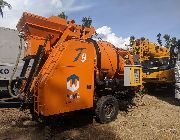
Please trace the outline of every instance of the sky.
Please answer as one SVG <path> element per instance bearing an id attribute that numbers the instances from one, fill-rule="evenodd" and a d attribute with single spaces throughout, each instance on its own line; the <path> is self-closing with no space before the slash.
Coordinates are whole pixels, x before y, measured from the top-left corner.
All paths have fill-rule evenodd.
<path id="1" fill-rule="evenodd" d="M 180 4 L 180 0 L 5 0 L 12 5 L 12 10 L 4 9 L 4 18 L 0 18 L 0 27 L 6 27 L 15 29 L 18 21 L 24 11 L 31 12 L 36 14 L 47 17 L 54 15 L 56 15 L 62 11 L 64 11 L 68 15 L 68 19 L 75 19 L 76 23 L 81 24 L 82 17 L 86 16 L 90 16 L 93 21 L 92 25 L 96 28 L 98 33 L 101 34 L 103 39 L 111 42 L 115 45 L 120 45 L 121 46 L 125 44 L 129 38 L 129 37 L 133 35 L 137 38 L 144 37 L 156 43 L 156 35 L 159 33 L 164 34 L 168 34 L 175 37 L 180 38 Z"/>

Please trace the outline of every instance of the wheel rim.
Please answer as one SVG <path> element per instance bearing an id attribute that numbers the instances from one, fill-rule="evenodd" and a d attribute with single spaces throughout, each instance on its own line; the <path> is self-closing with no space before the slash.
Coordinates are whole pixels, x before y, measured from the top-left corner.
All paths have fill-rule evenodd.
<path id="1" fill-rule="evenodd" d="M 113 104 L 109 104 L 111 103 L 107 104 L 104 106 L 104 111 L 106 119 L 107 118 L 111 118 L 111 117 L 113 114 L 115 109 L 114 108 Z"/>

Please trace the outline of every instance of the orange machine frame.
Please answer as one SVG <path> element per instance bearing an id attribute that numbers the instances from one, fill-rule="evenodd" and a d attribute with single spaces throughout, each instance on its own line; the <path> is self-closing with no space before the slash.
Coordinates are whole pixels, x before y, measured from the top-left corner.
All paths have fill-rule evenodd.
<path id="1" fill-rule="evenodd" d="M 93 105 L 94 81 L 93 76 L 94 78 L 94 49 L 92 43 L 88 43 L 83 41 L 92 35 L 95 31 L 93 27 L 89 28 L 74 24 L 76 23 L 72 19 L 69 23 L 64 19 L 58 17 L 54 17 L 46 18 L 28 13 L 24 13 L 17 26 L 17 29 L 24 34 L 24 39 L 27 45 L 25 49 L 24 59 L 30 57 L 34 58 L 37 53 L 39 46 L 42 45 L 45 49 L 44 53 L 48 56 L 48 58 L 43 66 L 37 76 L 35 76 L 30 88 L 31 94 L 34 94 L 34 111 L 38 114 L 40 113 L 46 116 L 87 108 L 91 108 Z M 81 63 L 80 59 L 76 62 L 71 61 L 79 55 L 77 54 L 81 51 L 81 47 L 83 50 L 82 54 L 86 54 L 88 61 Z M 76 78 L 76 80 L 72 79 L 68 81 L 70 85 L 64 85 L 67 81 L 67 77 Z M 77 82 L 82 85 L 75 91 L 72 89 L 77 87 Z M 25 86 L 25 82 L 21 88 L 21 91 L 24 91 Z M 67 89 L 66 86 L 70 86 L 72 88 Z M 81 67 L 89 68 L 85 70 Z M 21 94 L 25 95 L 28 93 L 23 93 Z M 75 98 L 77 100 L 72 100 Z M 26 99 L 26 96 L 23 97 Z M 87 75 L 86 73 L 90 73 Z"/>
<path id="2" fill-rule="evenodd" d="M 89 38 L 95 33 L 94 27 L 86 27 L 75 24 L 74 19 L 67 23 L 67 20 L 55 17 L 46 18 L 28 13 L 24 13 L 17 26 L 17 29 L 24 35 L 23 37 L 27 45 L 25 49 L 24 59 L 32 58 L 36 58 L 40 48 L 42 48 L 42 51 L 39 56 L 37 67 L 33 72 L 32 77 L 27 78 L 31 80 L 29 90 L 25 90 L 29 81 L 24 79 L 21 89 L 22 94 L 26 102 L 32 99 L 27 98 L 33 95 L 34 105 L 34 111 L 39 115 L 48 116 L 88 108 L 93 107 L 94 95 L 94 89 L 95 75 L 104 81 L 102 71 L 108 69 L 108 79 L 112 79 L 116 74 L 119 79 L 124 77 L 124 65 L 126 65 L 126 59 L 129 60 L 128 64 L 133 65 L 134 63 L 131 55 L 128 51 L 124 51 L 116 48 L 110 43 L 102 41 L 93 41 Z M 46 59 L 42 66 L 40 61 L 44 59 L 40 56 L 45 56 Z M 101 68 L 96 67 L 98 62 L 101 62 Z M 96 54 L 98 50 L 99 56 Z M 94 46 L 99 47 L 98 49 Z"/>

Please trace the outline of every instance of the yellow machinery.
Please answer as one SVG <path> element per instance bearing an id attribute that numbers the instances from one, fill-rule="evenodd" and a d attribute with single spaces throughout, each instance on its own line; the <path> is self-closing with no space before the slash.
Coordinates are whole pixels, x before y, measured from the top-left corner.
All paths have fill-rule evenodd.
<path id="1" fill-rule="evenodd" d="M 96 32 L 93 27 L 87 27 L 75 24 L 74 20 L 69 21 L 55 16 L 46 18 L 28 13 L 24 13 L 16 27 L 20 33 L 21 40 L 23 39 L 25 43 L 24 54 L 23 60 L 25 61 L 19 80 L 16 84 L 17 91 L 14 96 L 19 97 L 22 101 L 22 107 L 29 108 L 35 120 L 42 120 L 47 124 L 53 120 L 56 115 L 61 116 L 69 112 L 84 109 L 93 109 L 95 113 L 95 117 L 98 122 L 105 123 L 109 122 L 115 119 L 118 113 L 119 105 L 118 101 L 120 101 L 126 94 L 129 99 L 133 96 L 133 90 L 142 85 L 142 73 L 140 65 L 135 65 L 132 57 L 129 51 L 125 51 L 117 48 L 108 42 L 92 40 L 91 36 Z"/>
<path id="2" fill-rule="evenodd" d="M 170 49 L 167 48 L 162 46 L 158 46 L 157 44 L 153 43 L 152 43 L 147 40 L 141 41 L 143 40 L 136 40 L 132 47 L 133 48 L 133 52 L 134 60 L 136 64 L 140 64 L 142 66 L 143 76 L 143 82 L 150 87 L 155 86 L 167 85 L 171 83 L 174 83 L 175 79 L 174 78 L 174 62 L 170 53 Z M 151 90 L 153 90 L 152 87 Z"/>

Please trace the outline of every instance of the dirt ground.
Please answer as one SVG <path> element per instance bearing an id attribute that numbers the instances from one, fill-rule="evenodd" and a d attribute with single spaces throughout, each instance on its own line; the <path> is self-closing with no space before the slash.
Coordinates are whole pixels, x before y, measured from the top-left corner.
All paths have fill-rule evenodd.
<path id="1" fill-rule="evenodd" d="M 142 101 L 144 102 L 138 101 L 138 106 L 134 106 L 126 112 L 124 111 L 120 111 L 117 120 L 108 124 L 99 124 L 94 121 L 92 122 L 88 122 L 82 125 L 81 122 L 83 122 L 82 115 L 85 119 L 88 116 L 84 113 L 75 121 L 70 120 L 69 123 L 61 124 L 63 125 L 56 129 L 54 139 L 61 140 L 123 140 L 180 140 L 180 106 L 177 105 L 173 97 L 173 93 L 161 91 L 156 91 L 156 94 L 147 94 L 143 96 Z M 39 125 L 35 124 L 29 122 L 30 118 L 27 113 L 21 112 L 17 109 L 0 109 L 0 140 L 39 140 L 43 139 L 43 130 Z"/>

